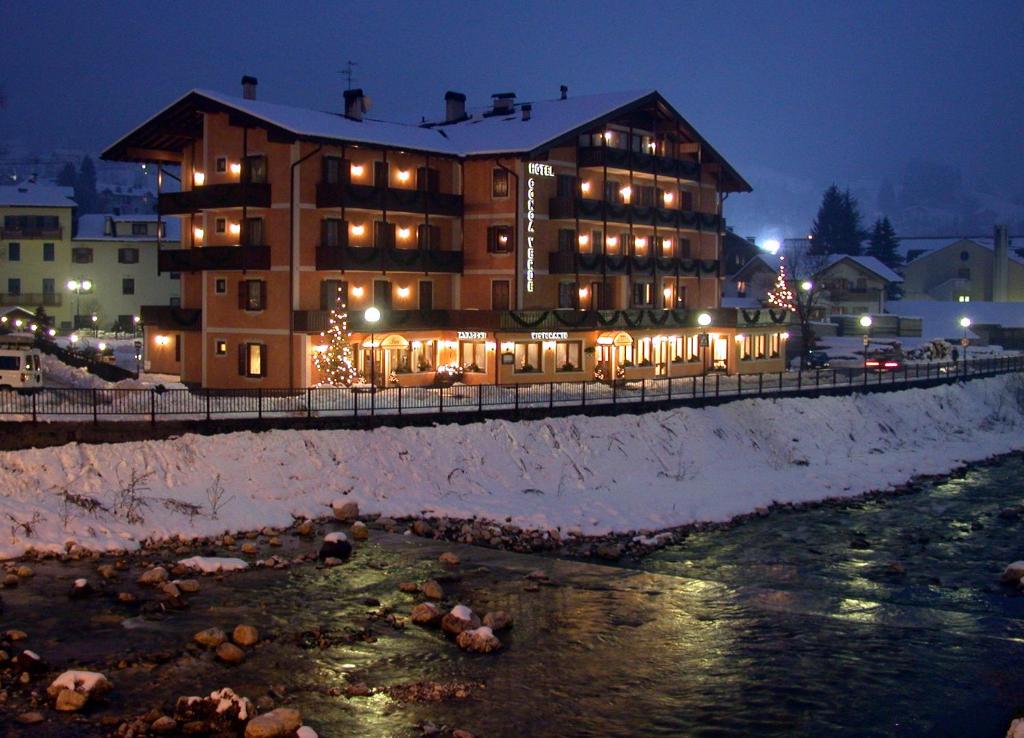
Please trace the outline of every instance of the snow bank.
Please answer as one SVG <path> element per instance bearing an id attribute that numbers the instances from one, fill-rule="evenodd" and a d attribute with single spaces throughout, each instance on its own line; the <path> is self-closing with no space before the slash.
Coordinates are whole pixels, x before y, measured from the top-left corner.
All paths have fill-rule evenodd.
<path id="1" fill-rule="evenodd" d="M 698 521 L 723 521 L 777 501 L 811 501 L 888 488 L 919 474 L 944 473 L 967 461 L 1024 448 L 1024 378 L 1005 376 L 955 385 L 862 396 L 747 400 L 704 409 L 684 408 L 641 415 L 589 418 L 577 416 L 517 423 L 501 421 L 419 428 L 379 428 L 372 431 L 278 431 L 201 436 L 105 445 L 78 445 L 0 453 L 0 517 L 13 523 L 0 539 L 0 558 L 18 555 L 28 547 L 62 551 L 67 540 L 98 550 L 134 548 L 143 537 L 192 536 L 291 524 L 294 516 L 323 516 L 340 495 L 357 502 L 364 513 L 488 518 L 526 527 L 601 534 L 611 531 L 652 531 Z M 97 499 L 104 507 L 91 510 L 66 500 Z M 217 516 L 209 507 L 222 487 Z M 135 471 L 135 493 L 126 495 Z M 12 521 L 28 523 L 31 534 Z"/>

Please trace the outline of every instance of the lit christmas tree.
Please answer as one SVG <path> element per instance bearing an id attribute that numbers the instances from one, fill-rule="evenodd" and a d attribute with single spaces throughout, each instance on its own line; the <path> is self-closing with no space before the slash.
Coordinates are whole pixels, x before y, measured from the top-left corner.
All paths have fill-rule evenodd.
<path id="1" fill-rule="evenodd" d="M 347 314 L 339 296 L 335 307 L 330 312 L 328 329 L 319 335 L 326 340 L 324 349 L 315 353 L 313 358 L 314 364 L 320 374 L 321 385 L 350 387 L 356 382 L 358 375 L 350 342 L 351 335 L 347 325 Z"/>
<path id="2" fill-rule="evenodd" d="M 768 293 L 766 297 L 768 303 L 773 306 L 787 310 L 794 310 L 796 307 L 795 300 L 795 296 L 790 286 L 790 281 L 787 274 L 783 256 L 779 256 L 779 269 L 776 282 L 773 287 Z"/>

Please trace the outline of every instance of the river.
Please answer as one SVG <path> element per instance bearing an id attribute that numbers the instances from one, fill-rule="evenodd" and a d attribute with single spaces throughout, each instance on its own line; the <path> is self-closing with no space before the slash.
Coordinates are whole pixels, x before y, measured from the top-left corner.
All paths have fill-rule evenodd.
<path id="1" fill-rule="evenodd" d="M 113 591 L 70 602 L 65 593 L 74 577 L 86 575 L 98 584 L 93 564 L 36 563 L 36 577 L 4 594 L 3 626 L 29 632 L 27 643 L 57 670 L 74 663 L 104 671 L 115 685 L 108 706 L 88 716 L 137 715 L 156 705 L 169 711 L 177 697 L 229 686 L 254 699 L 276 684 L 321 736 L 419 736 L 422 721 L 468 730 L 477 736 L 957 736 L 1001 736 L 1014 715 L 1024 714 L 1024 598 L 998 585 L 1001 567 L 1022 555 L 1022 517 L 1001 512 L 1024 503 L 1024 456 L 1014 455 L 952 478 L 922 484 L 912 492 L 770 514 L 727 529 L 693 533 L 680 545 L 656 553 L 633 568 L 515 554 L 374 532 L 344 566 L 259 570 L 203 581 L 189 608 L 154 619 L 113 602 Z M 399 630 L 375 614 L 385 607 L 406 616 L 415 598 L 398 590 L 398 583 L 453 573 L 445 585 L 448 603 L 463 602 L 480 612 L 500 607 L 516 618 L 499 654 L 468 655 L 434 631 L 411 625 Z M 215 625 L 228 628 L 242 622 L 255 624 L 268 639 L 235 668 L 184 647 L 194 632 Z M 346 697 L 337 690 L 357 681 L 377 688 L 451 678 L 470 684 L 468 698 L 406 703 L 386 696 Z M 93 736 L 99 727 L 47 711 L 47 721 L 15 735 Z M 458 553 L 463 563 L 447 571 L 436 556 L 447 549 Z M 537 588 L 524 576 L 542 568 L 552 581 Z M 285 550 L 306 552 L 312 545 L 291 537 Z"/>

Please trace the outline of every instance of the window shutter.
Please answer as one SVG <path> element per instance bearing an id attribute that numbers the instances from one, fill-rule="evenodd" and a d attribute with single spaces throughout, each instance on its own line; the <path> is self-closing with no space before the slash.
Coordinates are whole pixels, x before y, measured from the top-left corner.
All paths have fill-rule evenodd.
<path id="1" fill-rule="evenodd" d="M 260 377 L 267 377 L 267 344 L 259 344 L 260 366 Z"/>
<path id="2" fill-rule="evenodd" d="M 267 285 L 266 281 L 259 281 L 259 309 L 264 311 L 267 307 Z"/>
<path id="3" fill-rule="evenodd" d="M 493 225 L 487 228 L 487 249 L 490 253 L 496 251 L 496 229 Z"/>
<path id="4" fill-rule="evenodd" d="M 238 371 L 240 376 L 246 376 L 246 343 L 239 343 L 238 348 Z"/>
<path id="5" fill-rule="evenodd" d="M 334 285 L 333 280 L 322 280 L 320 286 L 320 305 L 322 310 L 331 310 L 334 306 L 330 301 L 331 289 Z"/>
<path id="6" fill-rule="evenodd" d="M 247 306 L 247 280 L 241 280 L 238 284 L 239 288 L 238 293 L 238 308 L 241 310 L 245 310 Z"/>

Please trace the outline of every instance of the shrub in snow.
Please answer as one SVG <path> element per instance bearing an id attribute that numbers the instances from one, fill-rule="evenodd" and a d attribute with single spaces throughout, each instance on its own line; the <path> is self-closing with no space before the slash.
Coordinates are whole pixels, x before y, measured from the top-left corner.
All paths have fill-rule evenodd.
<path id="1" fill-rule="evenodd" d="M 318 553 L 319 560 L 324 561 L 329 558 L 344 560 L 350 556 L 352 547 L 344 533 L 340 532 L 331 533 L 324 537 L 324 540 Z"/>

